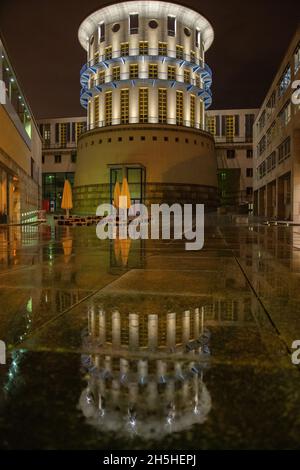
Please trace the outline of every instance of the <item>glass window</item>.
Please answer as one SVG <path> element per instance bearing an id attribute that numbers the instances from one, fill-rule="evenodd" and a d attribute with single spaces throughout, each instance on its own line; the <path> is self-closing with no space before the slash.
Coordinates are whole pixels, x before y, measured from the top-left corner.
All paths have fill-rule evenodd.
<path id="1" fill-rule="evenodd" d="M 138 78 L 138 64 L 130 64 L 130 79 Z"/>
<path id="2" fill-rule="evenodd" d="M 167 89 L 163 88 L 159 88 L 158 93 L 158 109 L 159 119 L 159 123 L 166 123 L 167 121 Z"/>
<path id="3" fill-rule="evenodd" d="M 195 105 L 196 99 L 195 95 L 191 95 L 190 98 L 190 123 L 191 127 L 195 127 Z"/>
<path id="4" fill-rule="evenodd" d="M 104 84 L 105 82 L 105 72 L 104 70 L 100 70 L 98 73 L 98 84 Z"/>
<path id="5" fill-rule="evenodd" d="M 109 60 L 112 59 L 112 46 L 109 46 L 105 48 L 105 60 Z"/>
<path id="6" fill-rule="evenodd" d="M 167 21 L 167 23 L 168 35 L 174 37 L 176 33 L 176 18 L 173 16 L 168 16 Z"/>
<path id="7" fill-rule="evenodd" d="M 105 125 L 108 126 L 112 124 L 112 93 L 111 91 L 107 91 L 106 93 L 105 91 Z"/>
<path id="8" fill-rule="evenodd" d="M 183 125 L 183 116 L 184 112 L 183 97 L 183 92 L 181 91 L 176 91 L 176 124 L 179 125 Z"/>
<path id="9" fill-rule="evenodd" d="M 105 40 L 105 24 L 103 23 L 101 23 L 99 27 L 99 40 L 100 42 L 104 42 Z"/>
<path id="10" fill-rule="evenodd" d="M 115 81 L 119 81 L 120 79 L 120 66 L 114 66 L 112 69 L 113 76 L 113 80 Z"/>
<path id="11" fill-rule="evenodd" d="M 189 69 L 185 69 L 184 72 L 184 82 L 186 83 L 190 83 L 191 79 L 191 73 Z"/>
<path id="12" fill-rule="evenodd" d="M 56 164 L 60 164 L 62 160 L 62 159 L 61 155 L 55 155 L 54 158 L 54 160 Z"/>
<path id="13" fill-rule="evenodd" d="M 176 80 L 176 70 L 175 66 L 170 66 L 169 64 L 168 69 L 168 80 Z"/>
<path id="14" fill-rule="evenodd" d="M 159 65 L 150 63 L 148 66 L 148 75 L 150 79 L 157 79 L 158 77 L 158 66 Z"/>
<path id="15" fill-rule="evenodd" d="M 121 122 L 122 124 L 126 124 L 129 123 L 129 89 L 122 89 L 121 91 L 120 98 L 121 118 Z"/>
<path id="16" fill-rule="evenodd" d="M 139 55 L 148 55 L 148 41 L 140 41 L 139 44 Z"/>
<path id="17" fill-rule="evenodd" d="M 183 46 L 177 45 L 176 46 L 176 58 L 179 59 L 183 59 Z"/>
<path id="18" fill-rule="evenodd" d="M 130 14 L 129 17 L 129 28 L 130 34 L 138 34 L 139 22 L 139 18 L 138 14 Z"/>
<path id="19" fill-rule="evenodd" d="M 165 42 L 158 42 L 158 54 L 161 56 L 167 56 L 167 43 Z"/>
<path id="20" fill-rule="evenodd" d="M 129 43 L 127 42 L 125 43 L 121 43 L 121 56 L 129 56 Z"/>
<path id="21" fill-rule="evenodd" d="M 216 117 L 214 116 L 207 116 L 207 131 L 213 135 L 214 137 L 216 134 Z"/>
<path id="22" fill-rule="evenodd" d="M 99 103 L 100 99 L 99 95 L 94 97 L 94 125 L 97 127 L 99 127 Z"/>
<path id="23" fill-rule="evenodd" d="M 139 121 L 143 123 L 148 122 L 148 88 L 140 88 L 139 91 Z"/>

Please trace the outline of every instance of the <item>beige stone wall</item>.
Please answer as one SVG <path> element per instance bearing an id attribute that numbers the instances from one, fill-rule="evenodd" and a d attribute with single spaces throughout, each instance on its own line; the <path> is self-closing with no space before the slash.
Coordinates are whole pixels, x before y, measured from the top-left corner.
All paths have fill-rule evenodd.
<path id="1" fill-rule="evenodd" d="M 217 187 L 216 164 L 215 150 L 213 138 L 208 134 L 200 131 L 168 127 L 160 128 L 156 126 L 138 126 L 132 127 L 115 126 L 104 130 L 99 129 L 85 134 L 79 139 L 77 163 L 75 179 L 75 187 L 102 183 L 109 183 L 109 164 L 139 163 L 145 165 L 147 182 L 164 183 L 178 183 L 201 184 Z M 157 141 L 153 141 L 153 137 L 157 137 Z M 145 141 L 140 139 L 145 136 Z M 130 141 L 131 136 L 134 140 Z"/>
<path id="2" fill-rule="evenodd" d="M 100 203 L 108 202 L 110 197 L 109 186 L 109 165 L 120 164 L 139 164 L 144 166 L 146 171 L 146 192 L 145 199 L 147 204 L 164 202 L 171 203 L 177 202 L 181 203 L 204 202 L 211 207 L 215 207 L 217 203 L 217 178 L 215 149 L 213 138 L 207 133 L 184 128 L 161 127 L 148 125 L 131 127 L 115 126 L 109 129 L 92 131 L 83 135 L 79 140 L 74 193 L 74 211 L 94 213 Z"/>

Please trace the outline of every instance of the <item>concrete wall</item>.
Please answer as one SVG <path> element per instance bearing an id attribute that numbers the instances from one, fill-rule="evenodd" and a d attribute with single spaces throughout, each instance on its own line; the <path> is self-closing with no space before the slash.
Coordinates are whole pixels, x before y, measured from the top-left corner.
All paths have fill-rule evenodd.
<path id="1" fill-rule="evenodd" d="M 99 203 L 109 201 L 109 165 L 139 164 L 146 168 L 146 199 L 150 202 L 186 202 L 209 201 L 214 207 L 217 203 L 217 175 L 215 151 L 213 138 L 207 133 L 184 128 L 169 126 L 160 127 L 153 125 L 139 126 L 114 126 L 110 129 L 91 131 L 81 136 L 79 140 L 76 172 L 75 177 L 75 201 L 83 200 L 86 192 L 90 194 L 90 199 L 95 201 L 84 205 L 89 212 L 93 212 Z M 80 208 L 83 204 L 75 202 L 75 210 Z M 76 195 L 81 195 L 79 200 Z M 153 137 L 158 139 L 154 142 Z M 146 140 L 141 140 L 142 136 Z M 131 136 L 134 140 L 130 141 Z"/>

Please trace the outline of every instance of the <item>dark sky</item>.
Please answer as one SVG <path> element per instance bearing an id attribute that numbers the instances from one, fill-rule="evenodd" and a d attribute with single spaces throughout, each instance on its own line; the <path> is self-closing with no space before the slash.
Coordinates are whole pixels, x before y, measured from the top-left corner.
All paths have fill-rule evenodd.
<path id="1" fill-rule="evenodd" d="M 81 107 L 79 101 L 79 72 L 82 65 L 86 60 L 85 52 L 78 43 L 77 32 L 81 21 L 91 12 L 111 2 L 100 0 L 0 0 L 0 29 L 3 36 L 12 62 L 36 118 L 84 115 L 85 111 Z M 207 54 L 206 59 L 214 73 L 213 92 L 213 108 L 236 108 L 256 107 L 260 105 L 300 20 L 300 11 L 299 0 L 183 0 L 178 2 L 193 8 L 203 14 L 211 23 L 215 32 L 215 40 Z"/>

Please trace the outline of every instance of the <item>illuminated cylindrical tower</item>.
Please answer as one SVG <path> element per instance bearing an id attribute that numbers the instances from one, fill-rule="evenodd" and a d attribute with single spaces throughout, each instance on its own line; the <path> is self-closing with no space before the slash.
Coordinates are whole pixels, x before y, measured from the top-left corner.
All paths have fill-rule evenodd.
<path id="1" fill-rule="evenodd" d="M 160 1 L 130 1 L 105 7 L 91 14 L 81 25 L 79 31 L 79 41 L 88 52 L 88 61 L 81 70 L 81 105 L 87 109 L 88 121 L 87 130 L 79 137 L 77 167 L 75 179 L 75 207 L 78 212 L 94 212 L 99 203 L 111 201 L 114 184 L 127 176 L 132 199 L 148 203 L 157 202 L 205 202 L 207 206 L 215 207 L 217 199 L 216 161 L 213 138 L 204 131 L 205 110 L 211 103 L 211 71 L 205 63 L 204 54 L 213 41 L 213 29 L 207 20 L 200 14 L 184 6 Z"/>

